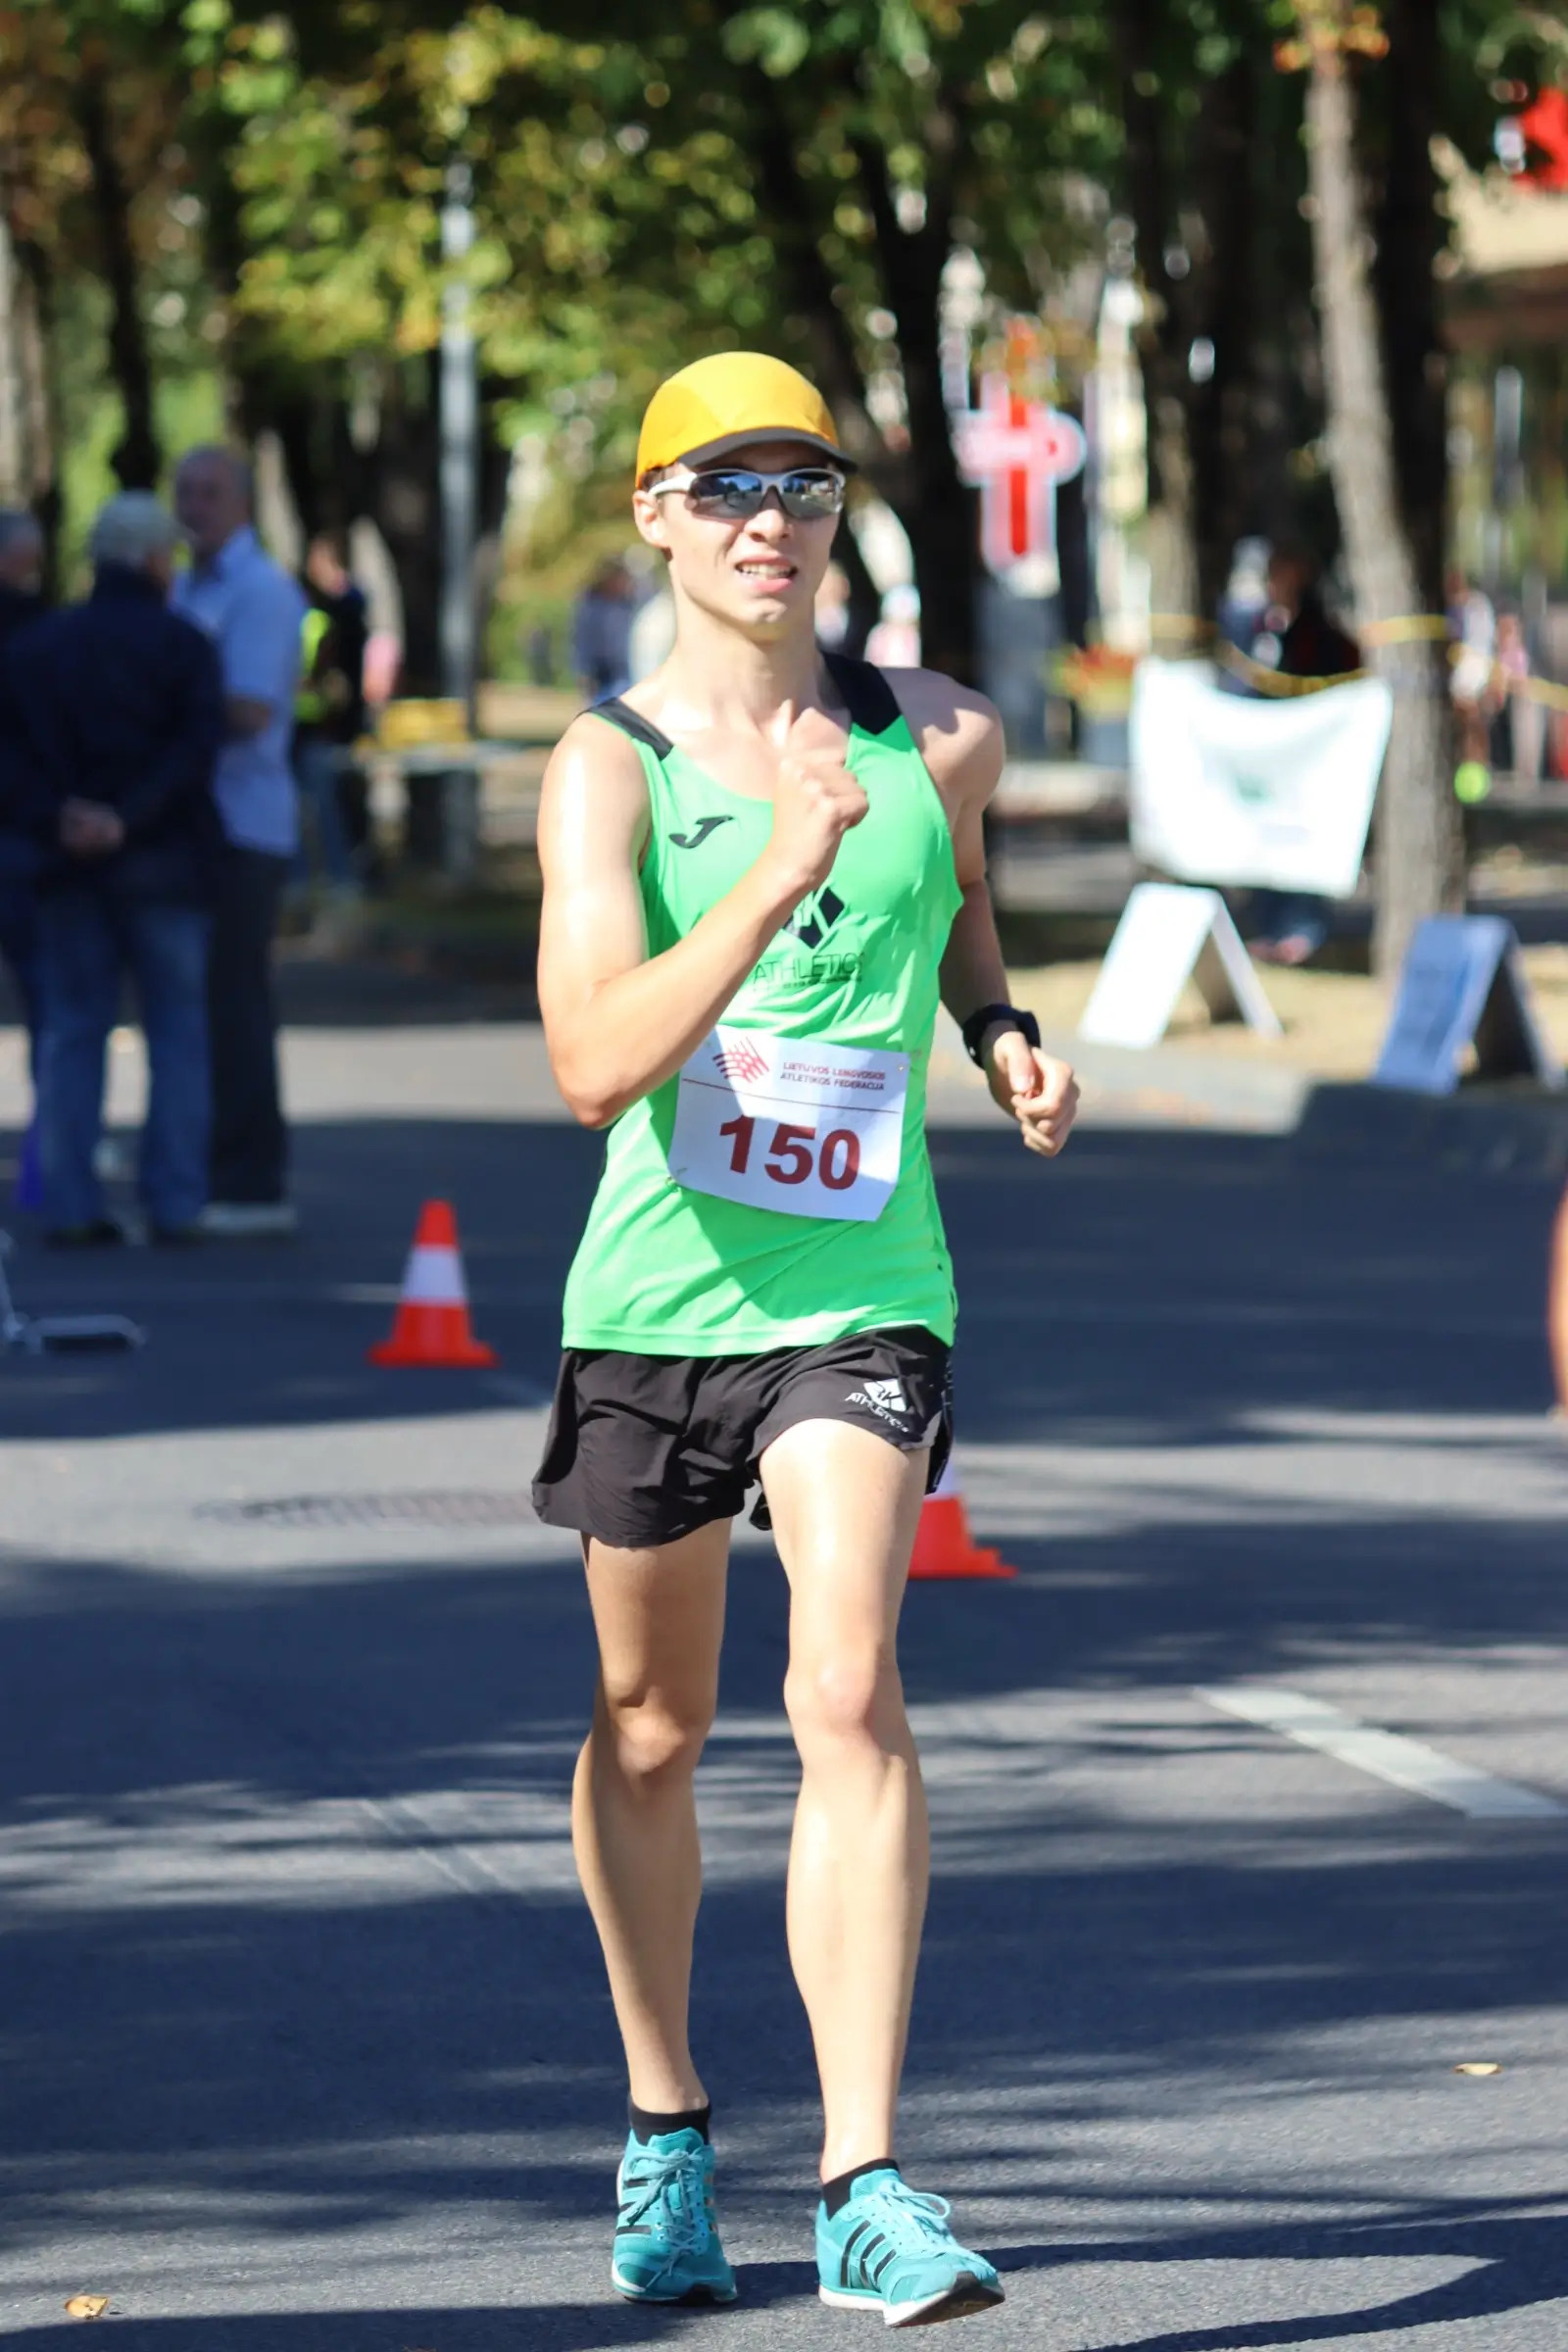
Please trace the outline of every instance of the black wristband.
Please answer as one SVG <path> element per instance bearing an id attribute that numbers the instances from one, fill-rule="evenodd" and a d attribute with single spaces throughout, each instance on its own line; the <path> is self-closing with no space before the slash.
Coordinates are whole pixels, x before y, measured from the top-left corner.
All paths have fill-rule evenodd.
<path id="1" fill-rule="evenodd" d="M 966 1053 L 977 1067 L 982 1065 L 980 1047 L 982 1038 L 989 1029 L 1004 1025 L 1022 1034 L 1031 1048 L 1038 1049 L 1042 1040 L 1038 1019 L 1032 1012 L 1004 1004 L 991 1004 L 976 1010 L 961 1024 L 961 1036 Z"/>

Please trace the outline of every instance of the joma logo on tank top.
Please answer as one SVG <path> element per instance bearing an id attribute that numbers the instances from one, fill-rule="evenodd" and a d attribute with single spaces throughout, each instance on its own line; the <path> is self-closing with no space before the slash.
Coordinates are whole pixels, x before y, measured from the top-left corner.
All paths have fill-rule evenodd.
<path id="1" fill-rule="evenodd" d="M 671 832 L 667 837 L 673 846 L 685 850 L 697 850 L 721 826 L 735 820 L 728 814 L 699 816 L 691 832 Z"/>

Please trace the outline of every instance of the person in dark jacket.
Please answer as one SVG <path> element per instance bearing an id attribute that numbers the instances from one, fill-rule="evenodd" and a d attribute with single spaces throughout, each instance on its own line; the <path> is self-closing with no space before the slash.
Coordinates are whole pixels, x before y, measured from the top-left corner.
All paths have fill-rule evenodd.
<path id="1" fill-rule="evenodd" d="M 1254 661 L 1288 678 L 1328 679 L 1346 677 L 1359 669 L 1358 644 L 1334 622 L 1324 605 L 1315 559 L 1302 547 L 1288 544 L 1273 551 L 1267 574 L 1269 606 L 1251 651 Z M 1324 944 L 1330 928 L 1331 901 L 1305 893 L 1259 889 L 1251 895 L 1250 919 L 1258 934 L 1248 943 L 1257 960 L 1292 966 L 1306 962 Z"/>
<path id="2" fill-rule="evenodd" d="M 41 859 L 38 846 L 20 819 L 18 808 L 19 771 L 14 750 L 15 721 L 0 706 L 0 958 L 8 967 L 35 1054 L 38 1025 L 36 886 Z M 45 608 L 41 592 L 44 551 L 42 532 L 34 516 L 23 510 L 0 510 L 0 649 L 19 631 L 42 616 Z"/>
<path id="3" fill-rule="evenodd" d="M 44 1015 L 39 1076 L 40 1145 L 48 1237 L 64 1246 L 119 1241 L 122 1229 L 106 1216 L 93 1162 L 101 1131 L 105 1051 L 126 966 L 134 978 L 152 1078 L 139 1165 L 140 1190 L 154 1240 L 193 1239 L 206 1199 L 211 1111 L 206 1002 L 209 914 L 220 830 L 211 785 L 225 727 L 219 658 L 203 631 L 166 609 L 179 528 L 152 493 L 127 492 L 108 502 L 92 529 L 95 581 L 89 600 L 47 616 L 21 641 L 26 658 L 9 662 L 9 689 L 19 725 L 25 819 L 48 857 L 40 882 L 38 912 Z"/>
<path id="4" fill-rule="evenodd" d="M 368 633 L 367 598 L 346 567 L 344 542 L 336 532 L 321 532 L 309 545 L 301 580 L 308 602 L 302 632 L 302 677 L 296 698 L 292 760 L 304 810 L 309 814 L 315 849 L 328 887 L 339 895 L 357 896 L 360 888 L 346 818 L 347 752 L 366 731 L 364 669 Z"/>

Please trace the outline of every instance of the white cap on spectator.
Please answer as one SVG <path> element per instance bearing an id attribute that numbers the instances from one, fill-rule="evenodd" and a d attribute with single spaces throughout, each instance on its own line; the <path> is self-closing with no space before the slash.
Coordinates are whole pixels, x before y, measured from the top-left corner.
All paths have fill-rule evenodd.
<path id="1" fill-rule="evenodd" d="M 113 564 L 132 568 L 140 568 L 151 556 L 172 549 L 186 536 L 177 521 L 152 491 L 132 490 L 115 496 L 99 511 L 90 533 L 89 554 L 94 564 Z"/>

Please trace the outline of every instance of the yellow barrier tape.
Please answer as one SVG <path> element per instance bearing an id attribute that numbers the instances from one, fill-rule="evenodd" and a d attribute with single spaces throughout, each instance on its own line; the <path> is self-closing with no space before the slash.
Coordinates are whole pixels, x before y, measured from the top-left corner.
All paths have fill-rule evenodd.
<path id="1" fill-rule="evenodd" d="M 1521 695 L 1551 710 L 1568 712 L 1568 688 L 1535 676 L 1526 676 L 1510 680 L 1507 691 Z"/>
<path id="2" fill-rule="evenodd" d="M 1265 696 L 1292 698 L 1368 677 L 1372 672 L 1364 667 L 1314 679 L 1282 676 L 1219 636 L 1216 626 L 1184 613 L 1152 613 L 1152 637 L 1180 637 L 1200 644 L 1213 643 L 1213 659 Z M 1451 625 L 1443 614 L 1412 614 L 1365 624 L 1358 632 L 1359 642 L 1372 647 L 1402 643 L 1447 641 L 1447 659 L 1455 663 L 1469 648 L 1451 640 Z M 1568 713 L 1568 687 L 1532 675 L 1509 677 L 1502 689 L 1504 695 L 1516 695 L 1553 710 Z"/>
<path id="3" fill-rule="evenodd" d="M 1152 636 L 1178 636 L 1204 642 L 1218 633 L 1213 625 L 1190 615 L 1154 612 L 1149 617 Z"/>
<path id="4" fill-rule="evenodd" d="M 1395 616 L 1382 621 L 1369 621 L 1356 631 L 1360 642 L 1369 646 L 1389 645 L 1411 642 L 1448 640 L 1453 632 L 1446 615 L 1426 613 Z"/>
<path id="5" fill-rule="evenodd" d="M 381 713 L 378 735 L 380 749 L 391 751 L 465 745 L 470 740 L 466 705 L 459 699 L 444 698 L 428 699 L 405 698 L 387 703 Z"/>
<path id="6" fill-rule="evenodd" d="M 1369 674 L 1363 667 L 1319 677 L 1298 677 L 1282 674 L 1257 662 L 1228 642 L 1223 642 L 1216 648 L 1217 658 L 1224 666 L 1267 697 L 1291 698 L 1308 695 L 1364 678 Z"/>

